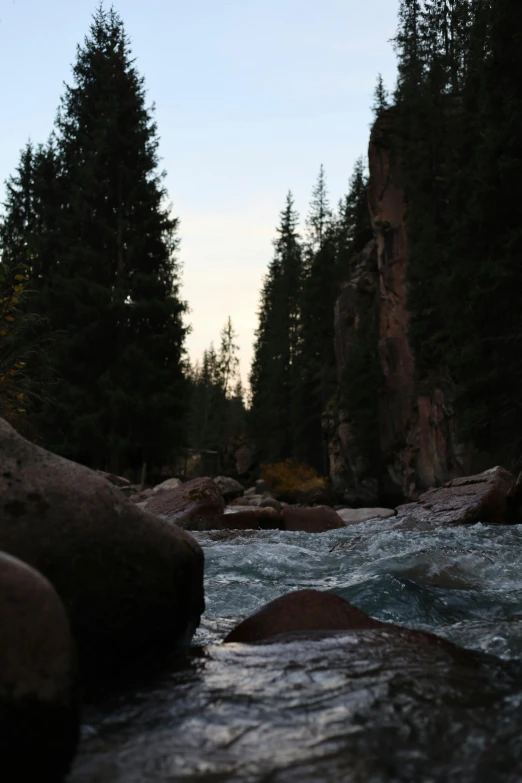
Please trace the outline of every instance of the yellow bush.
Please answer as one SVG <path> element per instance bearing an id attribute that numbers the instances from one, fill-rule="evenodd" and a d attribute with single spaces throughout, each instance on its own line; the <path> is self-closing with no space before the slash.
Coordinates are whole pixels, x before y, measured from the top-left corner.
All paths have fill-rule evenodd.
<path id="1" fill-rule="evenodd" d="M 325 488 L 325 479 L 318 475 L 316 471 L 308 466 L 291 459 L 271 464 L 265 464 L 261 466 L 261 476 L 272 489 L 275 493 L 284 493 L 307 492 Z"/>

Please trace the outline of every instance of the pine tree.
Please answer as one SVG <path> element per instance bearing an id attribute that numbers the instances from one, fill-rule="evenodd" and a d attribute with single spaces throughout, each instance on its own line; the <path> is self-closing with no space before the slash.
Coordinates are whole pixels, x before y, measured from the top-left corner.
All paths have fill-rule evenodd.
<path id="1" fill-rule="evenodd" d="M 253 361 L 250 378 L 252 400 L 249 415 L 249 428 L 262 460 L 271 462 L 292 457 L 295 449 L 295 400 L 298 369 L 299 310 L 303 268 L 302 250 L 297 230 L 298 216 L 294 210 L 292 193 L 288 193 L 285 208 L 281 214 L 277 237 L 274 243 L 274 255 L 263 284 Z"/>
<path id="2" fill-rule="evenodd" d="M 328 471 L 325 440 L 323 432 L 323 417 L 334 393 L 336 382 L 334 343 L 334 306 L 339 288 L 336 229 L 329 203 L 324 171 L 322 165 L 312 195 L 309 214 L 306 222 L 307 232 L 305 271 L 301 299 L 298 362 L 299 371 L 296 396 L 296 455 L 298 459 L 324 474 Z"/>
<path id="3" fill-rule="evenodd" d="M 364 157 L 360 156 L 356 161 L 350 181 L 348 193 L 339 203 L 338 213 L 336 223 L 337 245 L 337 259 L 338 275 L 340 280 L 347 280 L 350 275 L 352 261 L 355 255 L 361 252 L 373 236 L 368 205 L 367 189 L 368 185 L 368 177 L 365 171 Z"/>
<path id="4" fill-rule="evenodd" d="M 459 252 L 459 263 L 452 275 L 452 285 L 466 291 L 467 296 L 448 300 L 448 315 L 453 337 L 459 348 L 452 358 L 451 366 L 457 389 L 456 407 L 462 436 L 493 455 L 495 459 L 511 466 L 519 465 L 522 460 L 522 414 L 518 391 L 522 382 L 522 364 L 518 347 L 522 336 L 522 318 L 520 314 L 520 298 L 522 294 L 521 212 L 522 142 L 519 130 L 522 122 L 522 50 L 518 31 L 522 22 L 522 7 L 511 0 L 496 0 L 478 4 L 471 34 L 469 80 L 464 95 L 466 108 L 473 118 L 468 124 L 467 146 L 472 141 L 472 153 L 464 162 L 458 190 L 461 207 L 454 220 L 455 252 Z"/>
<path id="5" fill-rule="evenodd" d="M 115 470 L 144 463 L 157 464 L 169 459 L 182 442 L 185 387 L 183 376 L 185 328 L 182 319 L 186 308 L 179 296 L 179 268 L 174 256 L 177 248 L 177 219 L 172 217 L 158 167 L 158 137 L 151 110 L 146 107 L 144 85 L 131 60 L 130 47 L 121 20 L 114 11 L 97 8 L 85 45 L 78 47 L 72 86 L 67 86 L 56 121 L 56 149 L 60 162 L 56 228 L 59 244 L 52 265 L 33 273 L 32 283 L 39 287 L 43 312 L 54 329 L 66 332 L 51 356 L 60 378 L 53 406 L 43 412 L 40 421 L 47 447 L 90 465 Z"/>
<path id="6" fill-rule="evenodd" d="M 374 93 L 374 101 L 372 105 L 372 111 L 375 117 L 378 117 L 380 113 L 389 107 L 389 102 L 388 93 L 385 87 L 382 74 L 378 73 L 377 81 Z"/>
<path id="7" fill-rule="evenodd" d="M 35 290 L 35 278 L 42 278 L 42 273 L 54 258 L 56 247 L 56 235 L 54 228 L 56 217 L 56 179 L 59 168 L 52 137 L 46 146 L 40 145 L 36 148 L 30 141 L 22 151 L 16 173 L 7 180 L 3 215 L 0 220 L 0 275 L 2 282 L 2 301 L 11 311 L 9 318 L 12 322 L 7 328 L 0 345 L 0 374 L 12 379 L 12 383 L 7 384 L 20 403 L 17 407 L 18 413 L 23 409 L 24 416 L 16 416 L 17 427 L 29 436 L 38 437 L 39 433 L 31 424 L 32 417 L 41 409 L 52 394 L 54 375 L 48 357 L 50 348 L 61 336 L 52 333 L 47 320 L 41 316 L 42 306 L 40 291 Z"/>
<path id="8" fill-rule="evenodd" d="M 220 333 L 220 351 L 216 351 L 213 343 L 204 351 L 201 363 L 196 363 L 189 372 L 191 399 L 188 421 L 189 444 L 195 450 L 211 450 L 219 453 L 219 463 L 226 467 L 229 448 L 243 433 L 245 413 L 243 389 L 240 378 L 237 378 L 239 364 L 238 347 L 235 341 L 237 337 L 230 316 Z"/>

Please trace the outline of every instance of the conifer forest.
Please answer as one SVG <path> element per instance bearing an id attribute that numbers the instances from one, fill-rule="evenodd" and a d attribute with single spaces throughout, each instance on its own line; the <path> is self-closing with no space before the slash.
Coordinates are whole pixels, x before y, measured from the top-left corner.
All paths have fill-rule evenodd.
<path id="1" fill-rule="evenodd" d="M 190 303 L 183 300 L 178 221 L 173 218 L 158 155 L 159 131 L 146 99 L 144 78 L 136 69 L 124 23 L 115 10 L 98 6 L 85 41 L 80 45 L 48 139 L 26 144 L 5 187 L 0 225 L 0 414 L 36 443 L 87 466 L 119 473 L 158 470 L 191 451 L 218 454 L 218 464 L 234 476 L 236 449 L 250 447 L 252 476 L 263 464 L 292 460 L 326 476 L 335 490 L 360 496 L 405 495 L 481 466 L 522 466 L 521 350 L 522 322 L 522 171 L 522 6 L 513 0 L 400 0 L 394 47 L 398 63 L 396 84 L 388 90 L 377 74 L 369 152 L 355 160 L 345 197 L 330 204 L 327 175 L 320 161 L 307 215 L 296 213 L 291 187 L 274 228 L 273 249 L 259 295 L 258 322 L 248 389 L 241 384 L 233 313 L 199 360 L 190 361 L 186 349 Z"/>

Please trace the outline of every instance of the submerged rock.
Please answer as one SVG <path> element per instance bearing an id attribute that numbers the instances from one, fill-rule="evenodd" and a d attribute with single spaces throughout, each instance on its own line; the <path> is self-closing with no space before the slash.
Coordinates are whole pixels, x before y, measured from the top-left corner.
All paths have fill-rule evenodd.
<path id="1" fill-rule="evenodd" d="M 51 582 L 64 603 L 79 650 L 80 665 L 83 670 L 98 670 L 116 666 L 143 653 L 189 642 L 204 609 L 203 586 L 203 554 L 198 542 L 179 528 L 143 511 L 122 496 L 121 492 L 90 469 L 55 455 L 27 441 L 0 418 L 0 548 L 36 568 Z"/>
<path id="2" fill-rule="evenodd" d="M 218 519 L 224 511 L 225 505 L 222 495 L 218 487 L 211 478 L 206 477 L 194 479 L 168 491 L 159 493 L 148 500 L 144 509 L 182 528 L 189 530 L 205 530 L 216 529 Z"/>
<path id="3" fill-rule="evenodd" d="M 32 783 L 39 781 L 58 783 L 63 780 L 69 769 L 78 739 L 78 714 L 75 687 L 75 653 L 66 612 L 58 596 L 48 581 L 39 573 L 20 561 L 0 552 L 0 761 L 1 779 L 8 783 Z"/>
<path id="4" fill-rule="evenodd" d="M 466 653 L 447 641 L 427 632 L 413 630 L 382 622 L 370 617 L 341 597 L 331 593 L 310 589 L 305 589 L 292 592 L 277 598 L 243 621 L 226 636 L 224 643 L 234 643 L 253 644 L 261 642 L 293 641 L 297 639 L 320 639 L 333 633 L 344 631 L 360 631 L 377 630 L 401 634 L 405 639 L 424 644 L 429 644 L 450 648 L 459 653 Z"/>
<path id="5" fill-rule="evenodd" d="M 314 533 L 319 533 L 343 527 L 343 523 L 337 512 L 332 508 L 328 506 L 318 506 L 309 508 L 305 507 L 289 506 L 282 510 L 283 524 L 281 529 L 291 531 L 300 531 Z"/>
<path id="6" fill-rule="evenodd" d="M 501 524 L 511 522 L 510 515 L 509 497 L 514 484 L 514 476 L 503 467 L 497 466 L 476 475 L 454 479 L 448 482 L 442 487 L 429 490 L 420 497 L 418 502 L 402 505 L 397 508 L 397 516 L 410 518 L 418 521 L 439 524 L 469 524 L 479 522 Z"/>

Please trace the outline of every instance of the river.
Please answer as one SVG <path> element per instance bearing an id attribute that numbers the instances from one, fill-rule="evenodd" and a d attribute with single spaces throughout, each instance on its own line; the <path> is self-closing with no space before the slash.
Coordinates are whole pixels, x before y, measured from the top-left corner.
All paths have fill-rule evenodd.
<path id="1" fill-rule="evenodd" d="M 300 783 L 326 781 L 354 783 L 519 783 L 522 779 L 522 526 L 467 526 L 444 528 L 393 519 L 371 521 L 323 534 L 270 531 L 196 533 L 205 553 L 207 609 L 188 657 L 173 659 L 166 670 L 85 709 L 81 744 L 69 783 L 226 783 Z M 444 649 L 406 643 L 394 633 L 368 631 L 344 633 L 317 640 L 253 646 L 219 644 L 223 636 L 242 618 L 283 593 L 306 586 L 334 592 L 380 620 L 431 631 L 477 653 L 461 658 Z"/>

